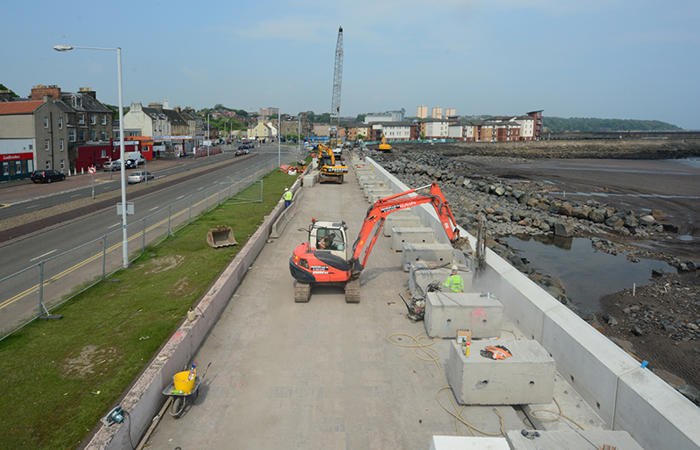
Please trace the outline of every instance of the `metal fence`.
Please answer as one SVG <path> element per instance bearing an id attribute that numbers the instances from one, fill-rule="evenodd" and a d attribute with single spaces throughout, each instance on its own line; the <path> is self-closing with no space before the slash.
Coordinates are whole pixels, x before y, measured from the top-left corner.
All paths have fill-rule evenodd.
<path id="1" fill-rule="evenodd" d="M 102 236 L 60 253 L 46 258 L 10 275 L 0 279 L 0 341 L 37 319 L 52 319 L 51 311 L 60 305 L 98 283 L 122 267 L 122 230 L 118 228 L 112 231 L 106 231 Z M 143 217 L 128 224 L 127 229 L 130 262 L 141 256 L 147 247 L 156 245 L 186 226 L 194 219 L 224 202 L 237 203 L 262 202 L 263 183 L 260 177 L 276 166 L 276 161 L 264 161 L 250 169 L 248 177 L 234 181 L 218 182 L 207 188 L 176 200 Z M 241 198 L 237 195 L 242 189 L 255 183 L 259 184 L 259 192 L 252 198 Z"/>

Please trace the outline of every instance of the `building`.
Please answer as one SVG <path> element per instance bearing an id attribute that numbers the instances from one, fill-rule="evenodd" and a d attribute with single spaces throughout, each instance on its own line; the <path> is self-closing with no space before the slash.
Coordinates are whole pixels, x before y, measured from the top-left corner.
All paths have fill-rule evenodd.
<path id="1" fill-rule="evenodd" d="M 414 125 L 410 122 L 381 122 L 372 124 L 372 132 L 374 136 L 377 136 L 377 139 L 381 139 L 382 136 L 391 141 L 406 141 L 411 139 L 411 126 Z"/>
<path id="2" fill-rule="evenodd" d="M 534 129 L 533 134 L 533 140 L 540 140 L 542 135 L 543 120 L 542 118 L 543 114 L 543 110 L 532 111 L 527 113 L 527 116 L 532 117 Z"/>
<path id="3" fill-rule="evenodd" d="M 195 113 L 194 109 L 190 108 L 185 108 L 175 107 L 174 110 L 178 112 L 183 119 L 187 124 L 187 131 L 184 135 L 193 136 L 202 136 L 202 129 L 203 122 L 199 116 Z"/>
<path id="4" fill-rule="evenodd" d="M 277 135 L 277 128 L 273 126 L 271 122 L 265 122 L 261 120 L 253 126 L 248 129 L 247 138 L 263 139 L 267 139 Z"/>
<path id="5" fill-rule="evenodd" d="M 260 108 L 259 110 L 259 114 L 260 118 L 264 120 L 265 119 L 272 116 L 278 116 L 279 112 L 279 108 L 271 107 L 267 107 L 269 108 Z"/>
<path id="6" fill-rule="evenodd" d="M 97 100 L 95 91 L 89 88 L 81 87 L 77 93 L 65 92 L 60 92 L 59 88 L 54 86 L 46 87 L 42 86 L 38 86 L 32 89 L 31 98 L 43 98 L 47 89 L 57 89 L 61 100 L 72 109 L 75 115 L 75 139 L 71 141 L 80 144 L 87 142 L 105 142 L 113 139 L 113 130 L 112 123 L 113 111 Z M 72 156 L 72 161 L 75 161 L 75 155 Z M 74 145 L 70 152 L 73 154 Z"/>
<path id="7" fill-rule="evenodd" d="M 421 105 L 417 107 L 417 110 L 416 117 L 420 119 L 424 119 L 428 117 L 428 107 L 425 105 Z"/>
<path id="8" fill-rule="evenodd" d="M 314 123 L 313 126 L 313 135 L 319 137 L 329 137 L 330 129 L 330 125 L 328 124 Z"/>
<path id="9" fill-rule="evenodd" d="M 376 122 L 400 122 L 404 121 L 405 113 L 405 109 L 400 109 L 402 110 L 388 111 L 381 113 L 369 113 L 365 115 L 364 123 L 368 124 Z"/>
<path id="10" fill-rule="evenodd" d="M 440 107 L 435 107 L 431 108 L 431 116 L 429 116 L 433 119 L 442 119 L 443 117 L 442 112 L 442 108 Z"/>
<path id="11" fill-rule="evenodd" d="M 448 138 L 453 139 L 460 140 L 464 140 L 464 132 L 465 126 L 461 124 L 457 123 L 449 123 L 448 128 Z"/>
<path id="12" fill-rule="evenodd" d="M 446 120 L 429 120 L 424 122 L 424 129 L 423 134 L 426 139 L 444 139 L 448 138 L 449 132 L 449 122 Z"/>
<path id="13" fill-rule="evenodd" d="M 128 113 L 124 115 L 124 128 L 135 129 L 141 130 L 139 135 L 143 136 L 160 137 L 172 135 L 168 117 L 160 109 L 149 107 L 143 107 L 141 102 L 136 103 L 131 103 L 130 109 Z"/>

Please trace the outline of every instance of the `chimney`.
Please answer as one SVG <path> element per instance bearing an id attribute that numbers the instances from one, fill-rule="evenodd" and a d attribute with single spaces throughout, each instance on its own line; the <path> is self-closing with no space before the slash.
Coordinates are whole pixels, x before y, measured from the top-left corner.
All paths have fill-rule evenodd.
<path id="1" fill-rule="evenodd" d="M 173 108 L 176 112 L 180 113 L 181 112 L 181 108 L 178 106 L 177 106 Z"/>
<path id="2" fill-rule="evenodd" d="M 43 103 L 47 103 L 51 97 L 48 95 L 44 95 L 42 98 Z"/>
<path id="3" fill-rule="evenodd" d="M 45 85 L 37 85 L 32 87 L 30 96 L 30 100 L 43 100 L 43 96 L 48 96 L 54 99 L 60 99 L 61 91 L 59 87 L 55 85 L 43 86 Z"/>
<path id="4" fill-rule="evenodd" d="M 149 103 L 148 106 L 150 108 L 154 108 L 160 110 L 164 109 L 163 108 L 163 104 L 161 103 L 155 102 L 151 102 L 153 103 Z"/>
<path id="5" fill-rule="evenodd" d="M 90 88 L 88 87 L 82 87 L 80 88 L 79 89 L 79 93 L 90 95 L 93 99 L 96 99 L 96 92 Z"/>
<path id="6" fill-rule="evenodd" d="M 169 103 L 168 99 L 164 99 L 166 100 L 163 103 L 163 109 L 170 109 L 169 104 Z"/>

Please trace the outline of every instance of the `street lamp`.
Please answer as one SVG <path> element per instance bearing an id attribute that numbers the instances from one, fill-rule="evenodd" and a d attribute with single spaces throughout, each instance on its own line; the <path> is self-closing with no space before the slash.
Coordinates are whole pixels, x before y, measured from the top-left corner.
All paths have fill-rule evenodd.
<path id="1" fill-rule="evenodd" d="M 89 47 L 65 45 L 55 45 L 53 49 L 60 52 L 69 51 L 75 49 L 80 49 L 104 51 L 116 51 L 117 57 L 118 98 L 119 116 L 119 129 L 120 155 L 121 187 L 122 217 L 122 246 L 123 268 L 127 268 L 129 264 L 128 253 L 127 220 L 126 186 L 125 167 L 125 155 L 124 140 L 123 117 L 122 86 L 121 51 L 121 47 L 111 48 Z"/>
<path id="2" fill-rule="evenodd" d="M 281 166 L 281 151 L 280 147 L 281 143 L 281 114 L 279 108 L 278 111 L 278 133 L 277 137 L 278 143 L 278 167 Z"/>

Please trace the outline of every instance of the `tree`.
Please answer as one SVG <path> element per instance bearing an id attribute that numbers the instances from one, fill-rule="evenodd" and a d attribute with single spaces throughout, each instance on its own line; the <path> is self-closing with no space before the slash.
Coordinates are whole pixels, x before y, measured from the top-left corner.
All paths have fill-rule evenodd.
<path id="1" fill-rule="evenodd" d="M 10 93 L 11 98 L 19 98 L 19 97 L 16 93 L 5 86 L 4 84 L 0 83 L 0 90 L 8 90 Z"/>
<path id="2" fill-rule="evenodd" d="M 355 121 L 358 122 L 364 122 L 364 120 L 366 116 L 366 114 L 358 114 L 356 117 Z"/>

